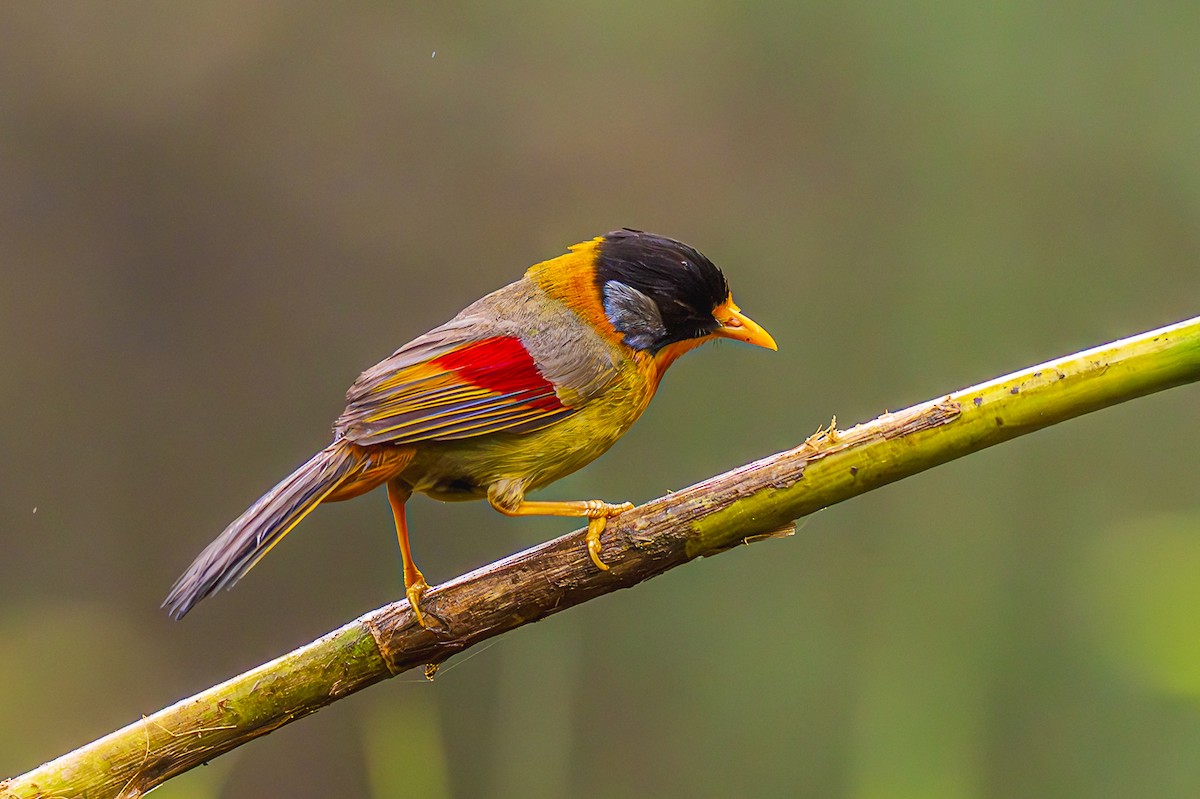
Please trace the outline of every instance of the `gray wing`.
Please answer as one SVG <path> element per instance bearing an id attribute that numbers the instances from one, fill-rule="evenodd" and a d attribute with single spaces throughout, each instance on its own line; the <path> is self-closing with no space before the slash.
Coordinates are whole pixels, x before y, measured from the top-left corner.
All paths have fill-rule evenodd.
<path id="1" fill-rule="evenodd" d="M 334 428 L 337 436 L 362 445 L 460 439 L 502 431 L 518 433 L 540 429 L 569 416 L 611 384 L 616 371 L 612 353 L 595 332 L 562 306 L 549 306 L 530 281 L 524 279 L 483 298 L 445 324 L 410 342 L 362 374 L 347 393 L 347 406 Z"/>

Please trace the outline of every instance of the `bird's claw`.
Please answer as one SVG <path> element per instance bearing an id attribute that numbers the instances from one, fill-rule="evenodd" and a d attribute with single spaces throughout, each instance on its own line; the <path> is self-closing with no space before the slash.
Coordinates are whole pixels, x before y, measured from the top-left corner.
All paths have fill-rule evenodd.
<path id="1" fill-rule="evenodd" d="M 611 568 L 601 559 L 600 555 L 602 548 L 600 537 L 604 530 L 608 518 L 632 509 L 634 505 L 629 502 L 614 504 L 606 503 L 598 500 L 594 500 L 589 503 L 588 514 L 589 522 L 585 540 L 587 545 L 589 556 L 596 567 L 603 571 L 607 571 Z"/>
<path id="2" fill-rule="evenodd" d="M 420 601 L 423 595 L 429 588 L 422 576 L 418 579 L 406 585 L 405 593 L 414 614 L 415 619 L 422 628 L 428 630 L 432 629 L 426 621 L 420 607 Z"/>

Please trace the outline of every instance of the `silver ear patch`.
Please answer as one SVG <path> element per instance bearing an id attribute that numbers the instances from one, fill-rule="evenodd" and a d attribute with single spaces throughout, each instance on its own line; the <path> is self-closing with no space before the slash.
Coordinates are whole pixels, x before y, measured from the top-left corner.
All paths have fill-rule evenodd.
<path id="1" fill-rule="evenodd" d="M 603 289 L 603 302 L 605 314 L 616 330 L 624 335 L 624 343 L 638 349 L 650 349 L 663 340 L 667 334 L 659 307 L 654 300 L 639 290 L 617 280 L 610 280 L 605 282 Z"/>

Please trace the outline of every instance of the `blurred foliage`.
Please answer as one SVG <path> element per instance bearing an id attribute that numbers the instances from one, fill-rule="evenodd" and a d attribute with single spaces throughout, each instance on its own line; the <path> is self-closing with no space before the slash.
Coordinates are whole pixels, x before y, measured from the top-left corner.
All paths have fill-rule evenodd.
<path id="1" fill-rule="evenodd" d="M 1084 559 L 1080 574 L 1079 615 L 1103 656 L 1125 670 L 1145 688 L 1179 698 L 1200 701 L 1200 619 L 1194 612 L 1200 601 L 1200 517 L 1149 517 L 1122 526 L 1097 539 L 1090 557 Z"/>
<path id="2" fill-rule="evenodd" d="M 373 799 L 387 799 L 411 796 L 441 799 L 449 796 L 449 777 L 436 705 L 424 691 L 413 690 L 406 698 L 402 712 L 396 707 L 377 706 L 369 712 L 362 727 L 362 740 L 369 783 L 369 796 Z"/>
<path id="3" fill-rule="evenodd" d="M 0 582 L 0 775 L 19 771 L 275 655 L 401 593 L 387 504 L 379 496 L 321 510 L 243 583 L 175 625 L 157 607 L 172 580 L 227 521 L 325 441 L 345 389 L 361 369 L 566 245 L 623 224 L 674 235 L 697 246 L 727 270 L 739 302 L 781 342 L 777 355 L 732 345 L 700 351 L 679 362 L 643 421 L 602 460 L 543 494 L 643 500 L 799 441 L 835 413 L 844 425 L 1052 356 L 1196 314 L 1200 285 L 1200 84 L 1200 8 L 1184 4 L 575 3 L 294 6 L 213 1 L 187 4 L 8 4 L 0 13 L 0 313 L 1 369 Z M 461 796 L 1195 796 L 1200 790 L 1200 664 L 1196 390 L 1188 387 L 1063 425 L 817 514 L 796 537 L 693 566 L 506 637 L 425 685 L 395 679 L 164 786 L 156 796 L 403 796 L 415 784 Z M 503 519 L 484 507 L 415 501 L 409 515 L 420 564 L 437 581 L 569 528 L 562 521 Z"/>

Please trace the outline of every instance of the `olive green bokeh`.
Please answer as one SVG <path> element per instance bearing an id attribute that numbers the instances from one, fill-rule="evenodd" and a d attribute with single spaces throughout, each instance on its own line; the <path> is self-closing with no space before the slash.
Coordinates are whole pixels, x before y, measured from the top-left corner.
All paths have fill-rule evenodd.
<path id="1" fill-rule="evenodd" d="M 907 4 L 561 4 L 312 10 L 216 2 L 175 7 L 13 5 L 0 12 L 0 230 L 0 398 L 5 455 L 0 461 L 1 630 L 12 635 L 0 661 L 0 774 L 14 774 L 273 656 L 399 594 L 399 576 L 386 502 L 373 496 L 320 512 L 242 584 L 175 625 L 156 608 L 174 577 L 228 520 L 325 440 L 345 388 L 363 367 L 565 245 L 622 224 L 656 230 L 693 243 L 729 272 L 739 304 L 777 337 L 779 354 L 728 345 L 697 352 L 677 365 L 646 417 L 607 457 L 542 494 L 644 500 L 798 440 L 836 413 L 843 426 L 1012 368 L 1196 314 L 1200 272 L 1199 11 L 1184 4 L 1062 6 Z M 234 761 L 184 775 L 155 796 L 371 795 L 382 771 L 362 734 L 403 725 L 409 692 L 432 691 L 450 788 L 457 795 L 514 795 L 521 771 L 544 775 L 530 784 L 592 796 L 1188 796 L 1200 790 L 1200 711 L 1190 685 L 1186 620 L 1200 610 L 1182 584 L 1200 526 L 1194 463 L 1200 440 L 1195 389 L 1182 389 L 1069 423 L 816 515 L 789 542 L 745 549 L 517 632 L 423 688 L 393 681 L 243 748 Z M 570 527 L 425 502 L 411 509 L 414 542 L 430 580 L 441 580 Z M 555 734 L 558 746 L 520 748 Z"/>

